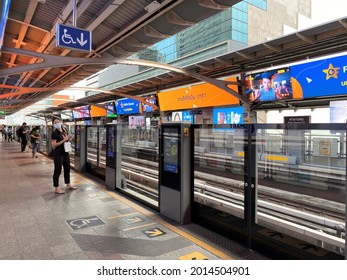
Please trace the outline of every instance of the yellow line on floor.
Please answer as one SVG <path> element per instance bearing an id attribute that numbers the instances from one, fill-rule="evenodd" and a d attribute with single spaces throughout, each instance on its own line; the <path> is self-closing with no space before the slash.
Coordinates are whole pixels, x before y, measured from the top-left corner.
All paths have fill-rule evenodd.
<path id="1" fill-rule="evenodd" d="M 221 251 L 207 243 L 188 233 L 165 221 L 157 215 L 155 215 L 151 212 L 137 204 L 117 194 L 117 193 L 100 188 L 95 182 L 84 177 L 78 173 L 74 174 L 99 189 L 109 194 L 109 195 L 126 204 L 130 207 L 145 215 L 149 217 L 158 223 L 168 228 L 172 231 L 187 239 L 218 257 L 225 260 L 235 260 L 234 258 L 227 254 Z"/>
<path id="2" fill-rule="evenodd" d="M 133 212 L 131 213 L 130 213 L 122 215 L 108 217 L 107 219 L 114 219 L 123 217 L 136 214 L 139 212 Z"/>
<path id="3" fill-rule="evenodd" d="M 127 231 L 136 229 L 145 227 L 150 226 L 158 223 L 150 223 L 148 224 L 143 225 L 130 228 L 125 229 L 122 231 Z"/>

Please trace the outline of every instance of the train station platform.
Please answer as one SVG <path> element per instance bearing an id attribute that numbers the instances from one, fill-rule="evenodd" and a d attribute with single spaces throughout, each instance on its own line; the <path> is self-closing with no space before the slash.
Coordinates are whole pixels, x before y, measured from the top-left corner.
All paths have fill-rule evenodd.
<path id="1" fill-rule="evenodd" d="M 154 210 L 140 204 L 120 194 L 107 190 L 103 182 L 86 174 L 71 171 L 71 182 L 78 190 L 67 190 L 65 194 L 55 194 L 52 185 L 53 160 L 39 153 L 38 158 L 32 158 L 31 150 L 27 152 L 20 152 L 20 144 L 16 142 L 9 143 L 0 141 L 0 217 L 0 259 L 7 260 L 180 260 L 201 260 L 205 259 L 218 260 L 223 259 L 254 260 L 267 258 L 234 242 L 195 224 L 182 226 L 164 218 Z M 63 186 L 63 174 L 59 180 Z"/>

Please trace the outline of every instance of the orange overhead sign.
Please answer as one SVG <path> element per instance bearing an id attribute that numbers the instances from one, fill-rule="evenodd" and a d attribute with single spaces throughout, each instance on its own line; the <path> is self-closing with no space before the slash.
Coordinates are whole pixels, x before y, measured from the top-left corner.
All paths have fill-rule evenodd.
<path id="1" fill-rule="evenodd" d="M 239 104 L 239 99 L 238 99 L 229 93 L 221 89 L 210 84 L 205 83 L 197 85 L 158 93 L 159 106 L 161 111 L 166 111 L 186 109 L 197 108 L 220 106 Z M 230 88 L 237 92 L 239 91 L 237 85 L 229 85 Z M 225 80 L 236 82 L 238 78 L 234 77 L 232 78 L 228 78 Z"/>

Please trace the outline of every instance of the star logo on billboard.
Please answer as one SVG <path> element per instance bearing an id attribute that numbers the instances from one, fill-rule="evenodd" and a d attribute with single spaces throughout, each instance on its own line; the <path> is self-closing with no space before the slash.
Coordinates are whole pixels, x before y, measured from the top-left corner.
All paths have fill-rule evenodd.
<path id="1" fill-rule="evenodd" d="M 337 73 L 338 75 L 338 69 L 339 71 L 340 67 L 335 67 L 330 63 L 328 68 L 323 70 L 323 71 L 326 75 L 326 80 L 330 79 L 332 77 L 336 79 L 338 78 Z"/>

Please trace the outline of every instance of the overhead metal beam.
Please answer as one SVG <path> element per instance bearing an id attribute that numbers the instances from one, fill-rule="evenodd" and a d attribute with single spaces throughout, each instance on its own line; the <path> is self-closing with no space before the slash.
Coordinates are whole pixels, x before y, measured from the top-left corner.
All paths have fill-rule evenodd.
<path id="1" fill-rule="evenodd" d="M 244 103 L 249 104 L 249 100 L 227 86 L 230 84 L 236 84 L 231 82 L 214 79 L 186 69 L 167 64 L 144 60 L 126 59 L 122 59 L 112 58 L 108 56 L 107 57 L 93 58 L 85 58 L 63 57 L 31 52 L 29 51 L 4 47 L 3 52 L 11 52 L 20 53 L 25 55 L 36 56 L 43 59 L 42 63 L 33 64 L 0 70 L 0 77 L 3 76 L 18 74 L 23 72 L 47 68 L 67 66 L 72 65 L 79 65 L 102 64 L 106 65 L 119 64 L 131 65 L 144 66 L 162 69 L 183 74 L 213 85 L 229 93 L 238 99 L 243 101 Z"/>
<path id="2" fill-rule="evenodd" d="M 0 95 L 0 100 L 3 99 L 10 97 L 19 96 L 32 93 L 39 92 L 60 91 L 64 89 L 66 89 L 66 87 L 60 87 L 38 88 L 28 88 L 15 86 L 5 85 L 0 85 L 0 88 L 8 88 L 16 90 L 16 92 L 13 92 L 5 94 Z M 133 99 L 146 104 L 150 106 L 155 110 L 159 110 L 158 106 L 146 101 L 146 98 L 138 96 L 134 96 L 118 92 L 119 91 L 114 91 L 106 90 L 101 88 L 81 87 L 70 87 L 67 89 L 72 90 L 78 90 L 91 91 L 110 94 L 110 95 L 124 97 Z M 30 99 L 27 99 L 28 102 L 30 102 Z M 71 102 L 71 99 L 67 101 Z M 80 102 L 79 100 L 75 102 Z"/>
<path id="3" fill-rule="evenodd" d="M 313 36 L 306 36 L 302 34 L 298 33 L 295 34 L 299 37 L 299 38 L 305 42 L 309 43 L 310 44 L 314 44 L 316 40 L 315 39 Z"/>

